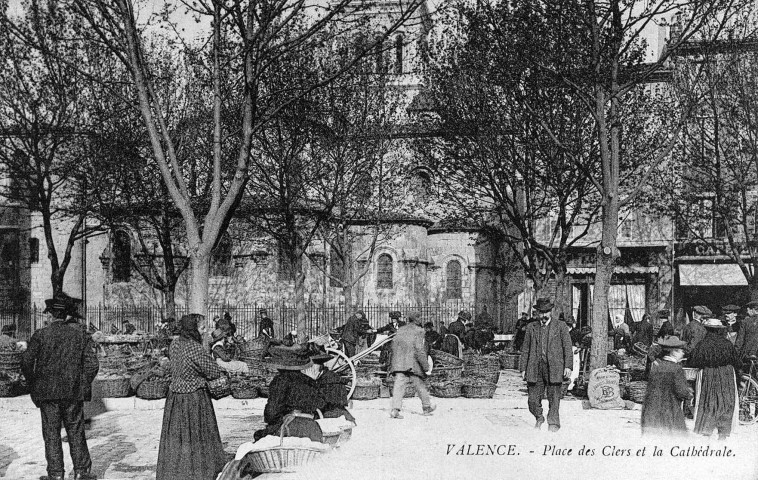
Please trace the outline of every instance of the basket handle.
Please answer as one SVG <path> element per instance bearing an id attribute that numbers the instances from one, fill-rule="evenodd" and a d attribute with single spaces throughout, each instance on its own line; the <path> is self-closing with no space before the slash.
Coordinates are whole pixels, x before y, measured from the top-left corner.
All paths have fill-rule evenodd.
<path id="1" fill-rule="evenodd" d="M 286 414 L 283 419 L 282 425 L 280 428 L 280 446 L 283 446 L 283 441 L 285 430 L 288 436 L 290 433 L 289 426 L 292 421 L 296 418 L 294 414 Z"/>

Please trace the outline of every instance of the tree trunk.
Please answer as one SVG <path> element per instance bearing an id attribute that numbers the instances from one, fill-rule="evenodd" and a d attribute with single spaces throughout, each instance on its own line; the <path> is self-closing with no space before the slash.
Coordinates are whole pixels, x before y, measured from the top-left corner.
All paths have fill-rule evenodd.
<path id="1" fill-rule="evenodd" d="M 342 291 L 344 300 L 345 310 L 352 312 L 354 307 L 353 296 L 353 287 L 352 282 L 347 282 L 342 286 Z"/>
<path id="2" fill-rule="evenodd" d="M 208 290 L 209 280 L 211 254 L 200 254 L 194 253 L 190 259 L 190 286 L 188 303 L 189 309 L 188 313 L 195 313 L 207 315 Z"/>
<path id="3" fill-rule="evenodd" d="M 307 319 L 305 301 L 305 275 L 303 261 L 303 252 L 297 251 L 291 262 L 294 278 L 295 313 L 298 336 L 298 343 L 305 344 L 307 337 L 306 333 L 307 327 Z"/>
<path id="4" fill-rule="evenodd" d="M 176 314 L 175 291 L 176 284 L 170 284 L 162 291 L 164 299 L 165 312 L 164 313 L 166 318 L 172 318 L 177 319 Z"/>
<path id="5" fill-rule="evenodd" d="M 566 277 L 565 267 L 557 266 L 555 268 L 555 276 L 556 288 L 554 312 L 553 317 L 557 320 L 561 313 L 564 313 L 564 318 L 568 319 L 565 311 L 566 301 L 565 289 Z"/>

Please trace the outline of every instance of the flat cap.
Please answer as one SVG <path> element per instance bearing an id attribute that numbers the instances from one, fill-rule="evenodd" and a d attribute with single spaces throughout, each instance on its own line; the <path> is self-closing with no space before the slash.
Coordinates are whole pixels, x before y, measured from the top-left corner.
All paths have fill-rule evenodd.
<path id="1" fill-rule="evenodd" d="M 758 309 L 758 300 L 754 300 L 752 301 L 747 303 L 745 306 L 748 308 Z"/>
<path id="2" fill-rule="evenodd" d="M 711 316 L 712 314 L 711 310 L 708 307 L 700 305 L 699 306 L 695 306 L 693 310 L 697 313 L 701 315 Z"/>
<path id="3" fill-rule="evenodd" d="M 722 311 L 725 313 L 734 313 L 739 312 L 740 308 L 739 306 L 732 304 L 730 304 L 723 307 L 722 306 Z"/>

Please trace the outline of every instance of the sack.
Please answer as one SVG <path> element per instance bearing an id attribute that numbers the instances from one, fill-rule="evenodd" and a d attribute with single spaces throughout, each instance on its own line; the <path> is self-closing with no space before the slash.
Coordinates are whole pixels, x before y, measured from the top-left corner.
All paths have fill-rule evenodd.
<path id="1" fill-rule="evenodd" d="M 619 385 L 620 376 L 618 371 L 612 368 L 602 368 L 591 371 L 587 393 L 591 407 L 599 409 L 625 409 L 625 403 L 621 397 Z"/>

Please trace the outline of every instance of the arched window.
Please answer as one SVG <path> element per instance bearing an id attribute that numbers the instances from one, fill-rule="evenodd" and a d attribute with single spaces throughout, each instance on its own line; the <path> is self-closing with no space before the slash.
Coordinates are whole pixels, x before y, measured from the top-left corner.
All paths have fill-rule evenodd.
<path id="1" fill-rule="evenodd" d="M 214 250 L 211 262 L 211 276 L 228 276 L 229 274 L 232 262 L 232 243 L 228 234 L 224 234 Z"/>
<path id="2" fill-rule="evenodd" d="M 130 281 L 131 273 L 131 238 L 128 232 L 124 230 L 119 230 L 115 232 L 113 239 L 113 266 L 112 270 L 114 282 L 126 282 Z"/>
<path id="3" fill-rule="evenodd" d="M 403 66 L 404 56 L 404 51 L 403 53 L 404 45 L 403 35 L 397 35 L 395 42 L 395 74 L 402 74 L 404 70 Z"/>
<path id="4" fill-rule="evenodd" d="M 377 260 L 377 288 L 389 289 L 393 288 L 393 262 L 392 257 L 388 254 L 380 254 Z"/>
<path id="5" fill-rule="evenodd" d="M 457 260 L 453 260 L 448 263 L 446 269 L 446 293 L 447 299 L 462 299 L 462 272 L 461 263 Z"/>

